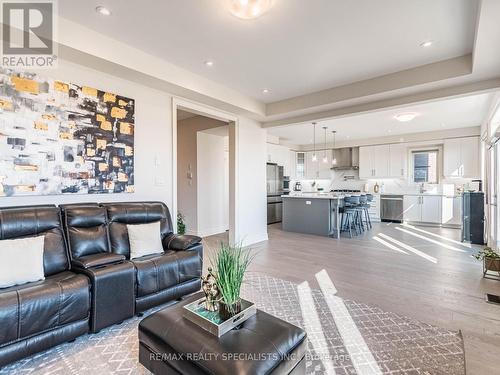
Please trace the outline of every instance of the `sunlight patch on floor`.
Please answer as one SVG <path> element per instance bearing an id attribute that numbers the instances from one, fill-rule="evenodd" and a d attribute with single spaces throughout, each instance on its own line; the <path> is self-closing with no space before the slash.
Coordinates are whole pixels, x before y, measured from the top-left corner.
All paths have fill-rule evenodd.
<path id="1" fill-rule="evenodd" d="M 433 233 L 406 223 L 401 224 L 401 225 L 407 228 L 409 228 L 415 231 L 421 232 L 434 237 L 439 238 L 458 245 L 466 247 L 471 248 L 471 244 L 463 243 L 459 241 L 448 238 L 444 236 Z"/>
<path id="2" fill-rule="evenodd" d="M 379 233 L 379 236 L 413 253 L 431 262 L 436 264 L 438 262 L 436 258 L 429 255 L 404 243 L 395 239 L 394 238 L 382 233 Z"/>
<path id="3" fill-rule="evenodd" d="M 403 253 L 409 255 L 407 252 L 380 238 L 376 236 L 374 236 L 373 239 L 374 240 L 389 248 L 398 252 Z"/>
<path id="4" fill-rule="evenodd" d="M 315 275 L 325 300 L 334 319 L 337 328 L 342 338 L 344 346 L 349 354 L 352 363 L 358 375 L 377 375 L 382 373 L 377 363 L 355 323 L 350 314 L 343 300 L 339 297 L 335 296 L 337 290 L 327 271 L 323 269 Z"/>
<path id="5" fill-rule="evenodd" d="M 416 233 L 410 231 L 406 229 L 404 229 L 400 227 L 396 227 L 395 229 L 413 236 L 424 240 L 438 245 L 447 249 L 459 252 L 467 252 L 466 250 L 460 249 L 457 248 L 447 244 L 433 239 Z"/>
<path id="6" fill-rule="evenodd" d="M 325 370 L 325 373 L 335 375 L 334 365 L 330 357 L 329 347 L 323 332 L 321 321 L 317 312 L 309 283 L 305 281 L 297 286 L 298 297 L 304 323 L 304 327 L 309 334 L 313 334 L 318 340 L 311 340 L 311 342 L 317 355 L 319 356 Z"/>

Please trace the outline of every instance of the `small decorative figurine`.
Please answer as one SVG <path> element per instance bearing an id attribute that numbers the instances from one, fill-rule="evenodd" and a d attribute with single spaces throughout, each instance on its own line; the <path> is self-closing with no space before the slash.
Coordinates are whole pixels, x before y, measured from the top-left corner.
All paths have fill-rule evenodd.
<path id="1" fill-rule="evenodd" d="M 212 272 L 212 268 L 208 268 L 208 275 L 202 278 L 202 289 L 206 297 L 205 306 L 206 310 L 214 312 L 214 311 L 218 311 L 219 305 L 219 299 L 220 293 L 218 287 L 216 283 L 216 279 Z"/>

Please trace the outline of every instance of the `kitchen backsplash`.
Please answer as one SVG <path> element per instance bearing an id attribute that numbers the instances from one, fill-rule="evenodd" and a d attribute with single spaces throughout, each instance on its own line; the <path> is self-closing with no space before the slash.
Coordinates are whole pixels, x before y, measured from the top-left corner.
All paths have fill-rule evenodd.
<path id="1" fill-rule="evenodd" d="M 384 193 L 404 194 L 419 193 L 421 184 L 413 183 L 406 179 L 386 179 L 360 180 L 358 176 L 358 171 L 338 171 L 332 172 L 332 179 L 300 180 L 302 187 L 302 191 L 307 192 L 311 192 L 321 190 L 328 191 L 336 189 L 340 189 L 359 190 L 363 191 L 367 188 L 369 192 L 373 192 L 376 182 L 379 186 L 380 190 L 379 192 Z M 446 194 L 453 195 L 457 193 L 457 188 L 467 188 L 472 187 L 471 180 L 467 179 L 456 179 L 448 180 L 444 179 L 440 184 L 425 184 L 424 188 L 427 192 L 439 194 Z M 292 181 L 291 186 L 293 188 L 295 181 Z"/>

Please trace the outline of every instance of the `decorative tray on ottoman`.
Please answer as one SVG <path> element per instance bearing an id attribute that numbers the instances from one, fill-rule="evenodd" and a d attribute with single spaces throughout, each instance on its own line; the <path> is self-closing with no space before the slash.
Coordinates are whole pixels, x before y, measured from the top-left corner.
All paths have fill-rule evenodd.
<path id="1" fill-rule="evenodd" d="M 206 297 L 201 298 L 184 306 L 185 312 L 184 317 L 188 319 L 200 327 L 214 335 L 220 337 L 229 331 L 241 324 L 256 313 L 256 308 L 255 304 L 247 300 L 241 299 L 241 312 L 226 320 L 222 320 L 218 311 L 209 311 L 205 309 L 205 303 Z"/>

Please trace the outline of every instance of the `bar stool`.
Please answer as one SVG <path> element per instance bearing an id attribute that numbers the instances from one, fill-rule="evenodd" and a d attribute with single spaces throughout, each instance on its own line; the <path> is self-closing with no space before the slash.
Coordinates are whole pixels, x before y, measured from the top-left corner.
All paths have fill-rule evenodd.
<path id="1" fill-rule="evenodd" d="M 357 209 L 359 205 L 359 196 L 345 196 L 344 199 L 344 206 L 342 214 L 341 227 L 341 231 L 348 231 L 351 239 L 352 237 L 352 230 L 353 228 L 358 235 L 358 226 L 359 222 L 357 222 L 358 217 L 357 213 Z"/>
<path id="2" fill-rule="evenodd" d="M 366 229 L 370 229 L 372 228 L 368 210 L 369 210 L 370 206 L 368 203 L 369 197 L 370 196 L 372 201 L 374 197 L 370 194 L 364 194 L 360 196 L 360 203 L 357 209 L 358 209 L 358 214 L 361 227 L 364 232 L 365 228 L 365 223 L 366 225 Z"/>
<path id="3" fill-rule="evenodd" d="M 371 194 L 367 194 L 367 201 L 365 209 L 366 213 L 366 215 L 368 222 L 369 228 L 372 229 L 372 225 L 370 216 L 369 211 L 370 207 L 371 209 L 371 204 L 370 204 L 373 200 L 373 195 Z"/>

